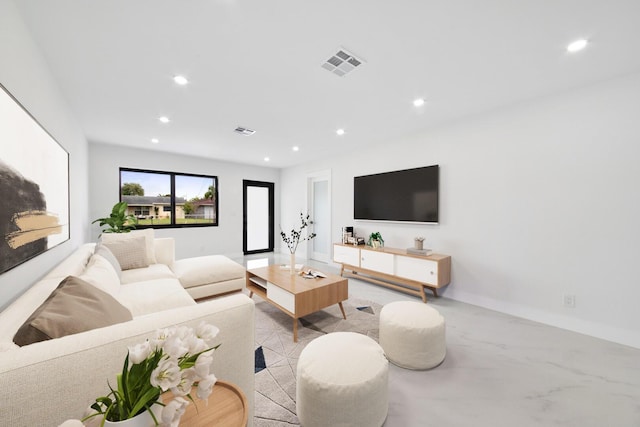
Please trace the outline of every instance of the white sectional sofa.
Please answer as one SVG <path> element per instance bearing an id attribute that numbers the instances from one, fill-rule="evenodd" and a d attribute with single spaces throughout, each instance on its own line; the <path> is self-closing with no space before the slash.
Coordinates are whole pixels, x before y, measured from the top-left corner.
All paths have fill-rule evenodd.
<path id="1" fill-rule="evenodd" d="M 242 293 L 238 292 L 197 303 L 194 298 L 208 297 L 240 289 L 244 286 L 244 269 L 226 258 L 208 257 L 192 260 L 173 261 L 174 239 L 152 239 L 156 262 L 146 267 L 123 270 L 115 286 L 112 269 L 105 264 L 105 258 L 94 254 L 95 244 L 83 245 L 26 292 L 0 314 L 0 424 L 10 426 L 56 426 L 69 418 L 80 418 L 95 398 L 108 392 L 107 381 L 115 385 L 115 375 L 121 371 L 128 347 L 142 342 L 153 335 L 157 329 L 178 325 L 196 326 L 202 321 L 213 324 L 221 330 L 216 340 L 222 344 L 214 355 L 213 372 L 218 378 L 235 383 L 244 391 L 249 405 L 249 426 L 253 421 L 254 386 L 254 302 Z M 60 337 L 18 346 L 13 341 L 17 331 L 50 296 L 68 276 L 79 277 L 82 290 L 91 285 L 91 292 L 108 295 L 131 314 L 130 320 Z M 71 328 L 93 318 L 101 321 L 102 315 L 79 317 L 63 316 Z M 242 280 L 219 273 L 226 268 L 242 272 Z M 181 280 L 186 280 L 188 288 L 183 287 Z M 215 262 L 220 262 L 221 267 L 217 270 Z M 222 285 L 216 289 L 217 279 Z"/>

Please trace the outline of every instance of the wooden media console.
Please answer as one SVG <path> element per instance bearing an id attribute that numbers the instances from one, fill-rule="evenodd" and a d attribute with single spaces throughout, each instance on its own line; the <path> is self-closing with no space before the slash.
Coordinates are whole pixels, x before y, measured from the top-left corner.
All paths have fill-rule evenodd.
<path id="1" fill-rule="evenodd" d="M 429 288 L 436 297 L 438 288 L 444 287 L 450 283 L 451 256 L 439 254 L 421 255 L 408 254 L 406 250 L 386 247 L 374 248 L 367 246 L 357 246 L 335 243 L 333 247 L 333 261 L 341 264 L 341 277 L 346 273 L 358 278 L 421 297 L 424 303 L 426 301 L 425 288 Z"/>

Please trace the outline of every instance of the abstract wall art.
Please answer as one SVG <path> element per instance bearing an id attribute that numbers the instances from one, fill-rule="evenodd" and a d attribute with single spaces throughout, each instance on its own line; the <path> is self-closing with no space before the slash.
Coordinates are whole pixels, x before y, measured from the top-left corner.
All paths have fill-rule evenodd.
<path id="1" fill-rule="evenodd" d="M 69 155 L 64 149 L 8 91 L 0 83 L 0 274 L 5 272 L 30 259 L 35 257 L 69 239 Z"/>

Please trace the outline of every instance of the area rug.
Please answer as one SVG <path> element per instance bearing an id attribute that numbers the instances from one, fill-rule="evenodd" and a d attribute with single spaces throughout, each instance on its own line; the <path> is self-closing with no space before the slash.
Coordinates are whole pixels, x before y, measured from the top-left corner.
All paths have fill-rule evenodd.
<path id="1" fill-rule="evenodd" d="M 264 427 L 298 426 L 299 422 L 296 413 L 295 399 L 296 395 L 296 368 L 299 355 L 303 348 L 313 339 L 331 332 L 348 331 L 361 333 L 378 341 L 378 331 L 379 313 L 382 306 L 375 303 L 350 297 L 343 305 L 347 318 L 343 319 L 339 306 L 335 305 L 300 319 L 298 326 L 298 342 L 294 344 L 292 331 L 293 321 L 290 317 L 264 301 L 256 302 L 256 380 L 254 426 Z"/>

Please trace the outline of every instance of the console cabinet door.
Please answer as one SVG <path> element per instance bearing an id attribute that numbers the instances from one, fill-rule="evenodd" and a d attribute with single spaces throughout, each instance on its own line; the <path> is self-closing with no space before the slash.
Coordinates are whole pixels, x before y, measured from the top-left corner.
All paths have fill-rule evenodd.
<path id="1" fill-rule="evenodd" d="M 359 260 L 360 256 L 360 249 L 355 247 L 349 247 L 338 245 L 334 245 L 334 262 L 351 265 L 356 267 L 360 266 Z"/>
<path id="2" fill-rule="evenodd" d="M 360 267 L 366 269 L 391 275 L 394 275 L 394 255 L 388 253 L 378 252 L 370 250 L 360 250 Z"/>
<path id="3" fill-rule="evenodd" d="M 436 261 L 403 256 L 398 256 L 396 262 L 396 275 L 408 279 L 429 284 L 434 286 L 438 286 L 438 264 Z"/>

